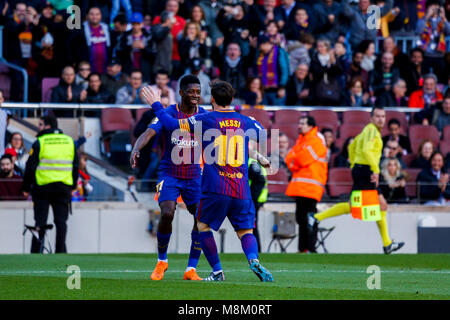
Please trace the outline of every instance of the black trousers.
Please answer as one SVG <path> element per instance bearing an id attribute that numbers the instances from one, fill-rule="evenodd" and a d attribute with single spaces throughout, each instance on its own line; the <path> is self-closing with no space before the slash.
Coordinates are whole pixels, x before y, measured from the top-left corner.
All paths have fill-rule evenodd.
<path id="1" fill-rule="evenodd" d="M 67 253 L 66 244 L 67 225 L 66 222 L 68 218 L 71 201 L 71 188 L 64 185 L 58 185 L 56 186 L 51 184 L 41 187 L 37 187 L 32 193 L 32 197 L 34 208 L 34 217 L 36 226 L 43 226 L 47 224 L 50 205 L 53 208 L 54 222 L 56 230 L 55 253 Z M 31 253 L 43 253 L 43 246 L 45 239 L 45 230 L 39 232 L 39 241 L 33 237 L 31 248 Z"/>
<path id="2" fill-rule="evenodd" d="M 255 226 L 253 230 L 253 233 L 257 241 L 258 247 L 258 252 L 261 252 L 261 246 L 260 237 L 258 229 L 258 212 L 263 203 L 254 202 L 255 210 Z"/>
<path id="3" fill-rule="evenodd" d="M 315 242 L 313 238 L 312 230 L 309 230 L 308 225 L 308 214 L 317 212 L 316 206 L 317 204 L 317 200 L 311 198 L 301 197 L 296 197 L 296 220 L 299 225 L 299 234 L 298 251 L 303 252 L 308 249 L 311 252 L 316 252 L 315 247 Z"/>

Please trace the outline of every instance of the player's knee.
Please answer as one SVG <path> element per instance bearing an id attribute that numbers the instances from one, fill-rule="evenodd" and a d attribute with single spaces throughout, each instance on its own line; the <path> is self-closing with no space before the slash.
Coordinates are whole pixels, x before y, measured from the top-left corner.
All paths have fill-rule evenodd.
<path id="1" fill-rule="evenodd" d="M 253 230 L 251 229 L 240 229 L 242 230 L 237 230 L 236 233 L 239 239 L 240 239 L 246 234 L 252 234 L 253 232 Z"/>
<path id="2" fill-rule="evenodd" d="M 207 232 L 211 230 L 209 226 L 209 225 L 206 224 L 199 221 L 197 221 L 197 228 L 199 232 Z"/>

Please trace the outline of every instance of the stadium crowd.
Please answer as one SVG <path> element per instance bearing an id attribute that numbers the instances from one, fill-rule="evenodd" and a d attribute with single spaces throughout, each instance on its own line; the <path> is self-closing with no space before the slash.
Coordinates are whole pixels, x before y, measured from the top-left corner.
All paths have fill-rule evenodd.
<path id="1" fill-rule="evenodd" d="M 396 118 L 387 123 L 388 133 L 384 138 L 384 156 L 381 163 L 382 177 L 386 183 L 384 194 L 389 202 L 405 198 L 405 168 L 418 168 L 425 171 L 416 178 L 436 182 L 441 187 L 433 191 L 447 197 L 448 175 L 449 156 L 441 147 L 442 166 L 435 165 L 437 148 L 446 143 L 444 131 L 450 124 L 450 57 L 447 38 L 450 34 L 450 1 L 338 0 L 247 0 L 243 1 L 197 0 L 113 0 L 63 0 L 0 0 L 0 23 L 3 27 L 5 59 L 27 69 L 29 80 L 29 100 L 33 102 L 143 104 L 139 92 L 145 85 L 150 84 L 162 91 L 162 104 L 167 105 L 180 101 L 176 82 L 182 75 L 191 73 L 198 76 L 202 84 L 202 103 L 208 104 L 210 95 L 206 90 L 208 81 L 217 78 L 230 82 L 236 90 L 235 105 L 262 105 L 295 106 L 410 107 L 423 109 L 413 115 L 410 123 L 437 127 L 441 144 L 431 141 L 421 141 L 420 146 L 412 145 L 407 135 L 409 129 Z M 336 144 L 335 128 L 321 128 L 329 148 L 330 167 L 349 167 L 347 146 L 352 136 Z M 0 83 L 0 88 L 8 101 L 21 101 L 23 94 L 23 77 L 18 71 L 10 70 Z M 15 159 L 14 174 L 19 175 L 25 152 L 21 148 L 18 135 L 12 135 L 5 153 Z M 65 9 L 73 3 L 81 8 L 81 29 L 68 29 L 66 22 L 69 16 Z M 155 177 L 157 162 L 155 155 L 157 146 L 154 142 L 149 148 L 149 161 L 139 173 L 140 177 Z M 381 18 L 375 28 L 369 28 L 372 12 L 368 9 L 372 3 L 380 8 Z M 416 38 L 405 50 L 395 42 L 404 36 Z M 46 78 L 61 77 L 55 87 L 43 88 Z M 153 117 L 149 114 L 139 120 L 146 122 L 141 128 L 145 128 Z M 288 151 L 284 145 L 279 150 L 281 160 Z M 88 116 L 100 117 L 100 111 L 89 111 Z M 287 144 L 291 146 L 297 137 L 289 136 Z M 67 112 L 55 111 L 56 116 L 66 116 Z M 145 172 L 150 164 L 153 172 Z M 136 139 L 140 134 L 135 130 Z"/>

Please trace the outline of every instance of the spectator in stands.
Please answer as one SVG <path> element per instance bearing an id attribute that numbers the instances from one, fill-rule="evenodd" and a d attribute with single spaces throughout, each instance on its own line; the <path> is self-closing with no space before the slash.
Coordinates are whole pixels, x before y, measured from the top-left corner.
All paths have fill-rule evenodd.
<path id="1" fill-rule="evenodd" d="M 107 67 L 107 72 L 101 76 L 102 83 L 107 90 L 115 97 L 118 90 L 122 87 L 127 84 L 127 76 L 122 70 L 122 65 L 118 59 L 112 59 L 109 63 Z"/>
<path id="2" fill-rule="evenodd" d="M 124 14 L 118 14 L 113 20 L 114 27 L 113 28 L 110 32 L 111 46 L 113 48 L 112 57 L 115 58 L 116 56 L 116 48 L 119 41 L 121 37 L 127 30 L 127 20 Z"/>
<path id="3" fill-rule="evenodd" d="M 202 32 L 199 24 L 195 22 L 188 22 L 185 26 L 182 37 L 178 40 L 179 46 L 180 62 L 183 73 L 184 74 L 188 68 L 190 60 L 196 58 L 205 59 L 207 56 L 207 49 L 206 40 L 207 34 L 204 32 Z"/>
<path id="4" fill-rule="evenodd" d="M 88 158 L 87 153 L 81 152 L 79 159 L 78 172 L 79 174 L 76 189 L 72 191 L 72 201 L 79 201 L 83 202 L 87 200 L 88 195 L 94 190 L 93 186 L 90 183 L 90 176 L 87 170 L 87 164 Z"/>
<path id="5" fill-rule="evenodd" d="M 12 160 L 14 168 L 14 174 L 18 175 L 18 176 L 22 177 L 24 172 L 21 168 L 18 167 L 16 163 L 17 161 L 17 152 L 12 148 L 6 148 L 4 154 L 6 155 L 10 155 L 12 158 Z"/>
<path id="6" fill-rule="evenodd" d="M 169 67 L 165 65 L 162 65 L 162 68 L 166 70 L 173 70 L 172 78 L 176 79 L 183 73 L 180 69 L 180 59 L 178 47 L 178 36 L 184 28 L 186 23 L 185 19 L 178 15 L 179 7 L 178 1 L 174 0 L 168 0 L 166 3 L 165 11 L 167 11 L 166 15 L 163 20 L 162 14 L 154 18 L 153 24 L 161 24 L 162 27 L 169 27 L 172 40 L 172 52 L 171 57 L 173 69 L 169 69 Z M 165 37 L 160 37 L 160 39 L 165 39 Z M 166 44 L 164 47 L 167 48 Z"/>
<path id="7" fill-rule="evenodd" d="M 173 89 L 172 88 L 168 86 L 170 80 L 168 72 L 164 70 L 160 70 L 156 73 L 155 80 L 155 84 L 150 86 L 156 92 L 160 91 L 162 97 L 167 97 L 169 101 L 168 100 L 169 105 L 177 103 L 176 102 L 175 93 Z M 141 134 L 137 135 L 138 136 Z"/>
<path id="8" fill-rule="evenodd" d="M 91 74 L 91 69 L 90 65 L 87 61 L 83 61 L 78 64 L 78 71 L 75 77 L 75 84 L 82 87 L 83 90 L 87 90 L 88 86 L 88 79 L 90 72 Z"/>
<path id="9" fill-rule="evenodd" d="M 299 39 L 302 34 L 307 33 L 313 33 L 313 27 L 310 23 L 310 20 L 307 13 L 306 9 L 302 8 L 296 8 L 295 11 L 295 17 L 293 22 L 288 22 L 284 28 L 284 32 L 288 40 L 295 40 Z"/>
<path id="10" fill-rule="evenodd" d="M 133 70 L 129 77 L 129 83 L 123 87 L 119 89 L 116 95 L 116 104 L 144 104 L 140 97 L 140 90 L 148 84 L 143 82 L 142 73 L 140 70 Z"/>
<path id="11" fill-rule="evenodd" d="M 100 74 L 94 72 L 89 75 L 88 80 L 88 84 L 87 95 L 85 103 L 100 104 L 110 104 L 115 102 L 115 98 L 105 87 L 102 83 Z M 100 113 L 97 114 L 100 116 Z"/>
<path id="12" fill-rule="evenodd" d="M 388 141 L 394 141 L 398 142 L 398 148 L 402 155 L 406 155 L 412 152 L 411 147 L 410 141 L 408 137 L 399 133 L 401 133 L 401 125 L 400 121 L 394 118 L 389 120 L 388 125 L 389 134 L 383 137 L 383 146 L 384 144 L 385 146 Z"/>
<path id="13" fill-rule="evenodd" d="M 172 64 L 173 42 L 171 31 L 174 24 L 175 24 L 176 20 L 170 18 L 171 14 L 169 11 L 163 11 L 160 16 L 160 23 L 153 25 L 151 31 L 152 35 L 152 39 L 156 44 L 156 52 L 155 59 L 153 65 L 153 71 L 154 73 L 161 69 L 169 72 L 169 76 L 172 72 Z"/>
<path id="14" fill-rule="evenodd" d="M 317 21 L 315 31 L 318 37 L 323 37 L 329 39 L 333 43 L 335 43 L 340 34 L 342 27 L 339 23 L 338 18 L 340 16 L 342 8 L 340 3 L 333 0 L 323 0 L 314 5 L 313 10 L 315 16 Z"/>
<path id="15" fill-rule="evenodd" d="M 394 55 L 390 52 L 384 52 L 381 57 L 381 64 L 380 68 L 376 68 L 371 72 L 370 79 L 370 86 L 373 91 L 375 96 L 377 97 L 383 93 L 391 91 L 394 83 L 399 79 L 400 75 L 399 69 L 394 66 Z"/>
<path id="16" fill-rule="evenodd" d="M 132 28 L 123 34 L 118 43 L 116 50 L 117 57 L 121 60 L 123 68 L 125 73 L 129 73 L 134 69 L 141 69 L 143 76 L 143 81 L 150 81 L 152 74 L 152 63 L 154 60 L 154 56 L 156 52 L 155 48 L 153 47 L 152 36 L 143 26 L 143 17 L 141 13 L 136 12 L 132 14 L 131 21 Z"/>
<path id="17" fill-rule="evenodd" d="M 406 201 L 406 193 L 405 189 L 406 183 L 406 178 L 405 174 L 402 170 L 400 162 L 397 158 L 392 157 L 390 158 L 386 158 L 381 164 L 381 169 L 379 179 L 379 187 L 383 195 L 388 203 L 400 201 Z"/>
<path id="18" fill-rule="evenodd" d="M 270 39 L 273 44 L 278 46 L 284 49 L 286 49 L 287 42 L 286 39 L 285 35 L 282 33 L 280 33 L 280 30 L 278 25 L 275 20 L 271 20 L 266 24 L 265 29 L 264 35 L 266 35 Z"/>
<path id="19" fill-rule="evenodd" d="M 445 70 L 445 65 L 444 56 L 446 49 L 445 36 L 450 34 L 450 23 L 447 21 L 444 8 L 440 6 L 439 1 L 427 1 L 427 12 L 425 17 L 417 21 L 416 34 L 420 35 L 421 43 L 421 47 L 425 52 L 423 65 L 424 71 L 436 74 L 440 81 L 444 81 L 442 71 Z"/>
<path id="20" fill-rule="evenodd" d="M 280 170 L 284 170 L 284 171 L 289 178 L 290 181 L 290 179 L 291 173 L 288 168 L 287 164 L 286 164 L 284 159 L 285 159 L 289 151 L 289 139 L 287 135 L 281 132 L 279 134 L 278 144 L 277 148 L 272 148 L 273 151 L 270 157 L 272 159 L 278 159 L 271 162 L 278 161 L 278 165 Z"/>
<path id="21" fill-rule="evenodd" d="M 223 35 L 217 25 L 216 20 L 217 15 L 220 10 L 220 7 L 217 0 L 200 0 L 199 5 L 202 8 L 205 15 L 204 18 L 205 18 L 206 26 L 208 26 L 208 33 L 211 38 L 212 44 L 216 44 L 218 39 L 222 38 L 223 42 Z"/>
<path id="22" fill-rule="evenodd" d="M 211 82 L 211 78 L 203 71 L 205 68 L 204 64 L 203 64 L 201 59 L 195 58 L 190 61 L 189 67 L 190 73 L 191 74 L 195 76 L 199 79 L 202 90 L 201 91 L 200 103 L 203 104 L 209 104 L 211 101 L 211 89 L 209 83 Z M 181 100 L 181 96 L 179 100 L 180 102 Z M 178 85 L 179 87 L 179 82 Z"/>
<path id="23" fill-rule="evenodd" d="M 296 18 L 297 10 L 301 8 L 305 10 L 308 16 L 313 20 L 312 16 L 311 7 L 307 4 L 301 1 L 291 0 L 282 0 L 279 6 L 275 7 L 274 12 L 274 17 L 278 24 L 280 29 L 287 28 L 289 24 L 295 24 L 297 19 Z M 308 21 L 308 25 L 312 23 L 312 21 Z"/>
<path id="24" fill-rule="evenodd" d="M 321 131 L 322 135 L 324 136 L 326 145 L 328 149 L 327 155 L 328 163 L 330 162 L 331 157 L 333 154 L 337 154 L 339 152 L 339 148 L 336 146 L 335 141 L 335 137 L 333 133 L 333 130 L 329 128 L 323 128 Z"/>
<path id="25" fill-rule="evenodd" d="M 224 36 L 224 46 L 227 46 L 230 42 L 235 42 L 239 44 L 244 54 L 247 54 L 248 49 L 249 45 L 249 21 L 246 12 L 242 3 L 238 3 L 233 6 L 225 5 L 219 12 L 216 19 L 217 24 Z"/>
<path id="26" fill-rule="evenodd" d="M 195 22 L 200 25 L 201 33 L 201 37 L 205 39 L 206 52 L 205 53 L 205 68 L 207 71 L 209 74 L 212 68 L 212 63 L 211 56 L 213 43 L 210 32 L 211 28 L 206 21 L 206 16 L 204 11 L 201 5 L 193 5 L 188 22 Z"/>
<path id="27" fill-rule="evenodd" d="M 349 39 L 352 50 L 355 50 L 360 44 L 363 40 L 370 40 L 375 41 L 377 34 L 377 28 L 368 28 L 368 19 L 371 17 L 368 13 L 368 9 L 370 4 L 370 0 L 359 0 L 357 9 L 349 5 L 349 0 L 342 0 L 342 14 L 346 17 L 350 19 L 350 37 Z M 380 10 L 380 16 L 382 17 L 386 15 L 391 9 L 393 5 L 393 0 L 386 0 L 385 5 Z"/>
<path id="28" fill-rule="evenodd" d="M 12 156 L 8 154 L 3 154 L 0 159 L 0 201 L 24 200 L 22 193 L 22 178 L 14 173 L 14 168 Z"/>
<path id="29" fill-rule="evenodd" d="M 254 67 L 254 75 L 257 75 L 261 79 L 265 94 L 265 103 L 269 105 L 285 105 L 286 93 L 285 89 L 289 75 L 289 64 L 287 52 L 279 46 L 272 44 L 269 38 L 265 34 L 258 37 L 258 50 Z"/>
<path id="30" fill-rule="evenodd" d="M 338 77 L 338 81 L 341 88 L 345 88 L 347 86 L 346 81 L 346 71 L 349 69 L 352 62 L 351 60 L 351 56 L 346 52 L 346 48 L 344 43 L 340 42 L 336 42 L 334 46 L 336 58 L 339 62 L 344 72 Z"/>
<path id="31" fill-rule="evenodd" d="M 268 22 L 275 19 L 274 12 L 277 2 L 276 0 L 263 0 L 261 5 L 261 1 L 255 1 L 255 4 L 253 6 L 253 11 L 250 6 L 249 14 L 248 19 L 249 17 L 249 21 L 250 33 L 252 35 L 257 35 L 260 31 L 264 29 Z"/>
<path id="32" fill-rule="evenodd" d="M 314 100 L 317 105 L 340 105 L 341 89 L 337 80 L 343 71 L 339 61 L 336 58 L 334 51 L 331 47 L 330 41 L 326 39 L 319 39 L 317 42 L 317 53 L 313 56 L 310 67 L 310 71 L 312 75 L 314 92 L 313 93 Z"/>
<path id="33" fill-rule="evenodd" d="M 315 40 L 311 34 L 306 33 L 301 35 L 299 41 L 289 41 L 287 46 L 287 50 L 289 57 L 289 72 L 291 76 L 294 73 L 298 65 L 303 64 L 309 65 L 311 60 L 309 51 L 312 50 Z"/>
<path id="34" fill-rule="evenodd" d="M 27 159 L 28 161 L 29 153 L 24 144 L 23 137 L 21 133 L 19 132 L 14 132 L 11 136 L 8 144 L 5 148 L 11 148 L 15 150 L 17 159 L 16 158 L 15 165 L 23 172 L 25 169 L 26 163 Z"/>
<path id="35" fill-rule="evenodd" d="M 430 164 L 430 159 L 435 150 L 433 143 L 431 140 L 425 139 L 419 146 L 418 153 L 417 157 L 413 160 L 410 166 L 413 168 L 428 169 Z"/>
<path id="36" fill-rule="evenodd" d="M 327 148 L 316 125 L 315 119 L 310 116 L 302 116 L 299 121 L 299 130 L 300 134 L 295 145 L 289 152 L 285 159 L 287 165 L 293 176 L 286 190 L 286 196 L 295 197 L 296 203 L 296 219 L 300 228 L 300 232 L 298 248 L 299 252 L 315 252 L 315 242 L 308 235 L 308 214 L 317 212 L 316 205 L 321 199 L 327 179 L 328 166 L 326 160 L 327 152 Z"/>
<path id="37" fill-rule="evenodd" d="M 376 105 L 386 107 L 408 107 L 408 98 L 406 95 L 407 88 L 406 83 L 403 79 L 398 79 L 393 85 L 392 90 L 383 92 L 377 97 L 376 101 Z"/>
<path id="38" fill-rule="evenodd" d="M 380 54 L 375 62 L 375 68 L 381 68 L 382 66 L 382 62 L 383 54 L 387 52 L 392 54 L 394 59 L 394 61 L 393 66 L 397 68 L 401 71 L 408 67 L 408 56 L 404 53 L 398 48 L 393 37 L 389 36 L 383 40 L 383 45 L 381 54 Z"/>
<path id="39" fill-rule="evenodd" d="M 52 89 L 51 100 L 52 103 L 79 103 L 85 101 L 87 93 L 83 88 L 75 83 L 75 71 L 73 67 L 68 66 L 63 69 L 61 78 L 58 86 L 57 86 Z M 67 114 L 67 112 L 57 112 L 63 114 L 63 113 Z"/>
<path id="40" fill-rule="evenodd" d="M 90 63 L 92 71 L 102 74 L 106 71 L 106 68 L 112 52 L 109 29 L 108 25 L 102 22 L 102 14 L 99 7 L 91 7 L 88 12 L 86 21 L 82 24 L 82 28 L 80 30 L 76 29 L 70 31 L 67 41 L 67 53 L 70 63 L 78 63 L 82 61 L 87 61 Z"/>
<path id="41" fill-rule="evenodd" d="M 402 150 L 397 140 L 388 140 L 384 145 L 383 153 L 379 163 L 382 163 L 385 159 L 392 158 L 396 158 L 399 162 L 401 166 L 402 169 L 405 169 L 407 167 L 403 160 L 402 159 Z"/>
<path id="42" fill-rule="evenodd" d="M 36 50 L 38 25 L 39 21 L 39 16 L 34 8 L 25 4 L 25 1 L 18 1 L 15 6 L 13 13 L 6 21 L 4 34 L 7 34 L 5 46 L 6 52 L 5 56 L 8 62 L 18 65 L 28 70 L 30 84 L 29 87 L 30 93 L 34 92 L 36 88 L 34 81 L 33 72 L 36 66 L 33 59 L 33 54 Z M 10 74 L 11 82 L 10 101 L 21 101 L 21 93 L 23 86 L 23 77 L 21 72 L 11 69 Z"/>
<path id="43" fill-rule="evenodd" d="M 410 53 L 409 63 L 405 66 L 403 70 L 401 70 L 401 77 L 406 80 L 407 86 L 407 93 L 408 97 L 412 92 L 419 90 L 421 86 L 422 88 L 423 82 L 423 69 L 422 67 L 424 54 L 421 48 L 415 47 L 417 48 L 412 49 Z"/>
<path id="44" fill-rule="evenodd" d="M 347 85 L 350 85 L 351 81 L 354 77 L 359 77 L 361 78 L 363 82 L 363 86 L 364 90 L 368 90 L 369 86 L 369 72 L 362 68 L 361 65 L 364 56 L 363 52 L 358 51 L 354 51 L 352 55 L 352 61 L 349 68 L 345 71 L 346 77 L 346 81 Z"/>
<path id="45" fill-rule="evenodd" d="M 4 155 L 6 132 L 9 120 L 10 113 L 2 108 L 2 105 L 4 101 L 3 91 L 1 89 L 0 92 L 0 155 Z"/>
<path id="46" fill-rule="evenodd" d="M 132 6 L 130 0 L 112 0 L 111 3 L 112 3 L 110 17 L 109 16 L 111 26 L 114 22 L 114 20 L 118 14 L 121 7 L 124 11 L 127 19 L 127 21 L 131 21 L 132 17 Z"/>
<path id="47" fill-rule="evenodd" d="M 424 76 L 424 83 L 423 88 L 412 93 L 409 100 L 409 107 L 414 108 L 432 108 L 439 102 L 443 100 L 443 96 L 437 89 L 437 77 L 433 74 L 428 74 Z"/>
<path id="48" fill-rule="evenodd" d="M 341 151 L 337 157 L 335 159 L 334 163 L 334 167 L 337 167 L 350 168 L 349 154 L 348 150 L 348 146 L 353 142 L 354 138 L 355 137 L 348 137 L 344 143 L 342 147 Z"/>
<path id="49" fill-rule="evenodd" d="M 374 64 L 376 60 L 375 49 L 375 45 L 373 41 L 371 40 L 363 40 L 360 44 L 357 50 L 363 52 L 363 55 L 362 60 L 360 64 L 362 69 L 368 72 L 371 72 L 374 68 Z M 368 0 L 364 0 L 362 1 L 366 1 Z"/>
<path id="50" fill-rule="evenodd" d="M 219 67 L 220 73 L 220 79 L 229 82 L 236 91 L 235 102 L 236 103 L 243 101 L 243 94 L 246 86 L 247 72 L 249 67 L 253 61 L 250 56 L 242 56 L 241 49 L 238 43 L 232 41 L 226 48 L 225 57 L 223 58 L 221 54 L 219 49 L 215 46 L 215 52 L 212 57 L 216 59 L 215 64 Z"/>
<path id="51" fill-rule="evenodd" d="M 442 136 L 443 131 L 445 127 L 450 125 L 450 96 L 447 96 L 444 100 L 442 106 L 442 110 L 438 108 L 435 109 L 432 120 L 432 124 L 437 127 Z"/>
<path id="52" fill-rule="evenodd" d="M 385 37 L 385 40 L 389 38 L 390 31 L 389 30 L 390 22 L 394 21 L 400 12 L 400 9 L 397 7 L 395 7 L 380 18 L 379 23 L 379 28 L 380 32 L 379 32 L 384 39 Z M 383 8 L 385 4 L 386 0 L 376 0 L 376 5 L 381 8 Z"/>
<path id="53" fill-rule="evenodd" d="M 444 165 L 444 157 L 442 153 L 438 151 L 435 151 L 430 158 L 430 164 L 428 168 L 421 171 L 417 178 L 417 182 L 419 185 L 419 193 L 421 202 L 427 205 L 444 205 L 449 204 L 450 196 L 450 190 L 449 175 Z"/>
<path id="54" fill-rule="evenodd" d="M 247 81 L 247 86 L 246 90 L 244 94 L 244 98 L 245 104 L 248 104 L 252 106 L 265 104 L 264 103 L 264 90 L 263 88 L 261 79 L 257 77 L 249 77 Z"/>
<path id="55" fill-rule="evenodd" d="M 349 91 L 348 89 L 343 95 L 342 104 L 343 106 L 360 107 L 366 107 L 371 105 L 370 97 L 369 93 L 363 90 L 363 83 L 360 77 L 356 77 L 351 80 Z"/>
<path id="56" fill-rule="evenodd" d="M 312 83 L 310 79 L 309 68 L 307 64 L 299 64 L 296 69 L 294 73 L 290 78 L 288 83 L 286 87 L 286 105 L 291 105 L 293 106 L 298 105 L 307 105 L 311 103 L 312 87 Z"/>

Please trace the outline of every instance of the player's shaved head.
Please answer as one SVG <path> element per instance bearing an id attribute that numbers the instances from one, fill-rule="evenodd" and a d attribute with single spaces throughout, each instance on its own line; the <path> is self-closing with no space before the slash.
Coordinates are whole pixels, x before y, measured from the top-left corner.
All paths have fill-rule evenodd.
<path id="1" fill-rule="evenodd" d="M 184 106 L 190 108 L 188 109 L 196 108 L 200 102 L 201 96 L 201 87 L 199 79 L 193 75 L 186 75 L 180 79 L 180 88 L 179 93 L 181 97 L 182 110 Z"/>
<path id="2" fill-rule="evenodd" d="M 229 83 L 224 81 L 219 80 L 215 80 L 210 83 L 211 90 L 211 94 L 216 104 L 220 106 L 225 107 L 231 104 L 232 101 L 235 93 L 235 91 Z"/>

